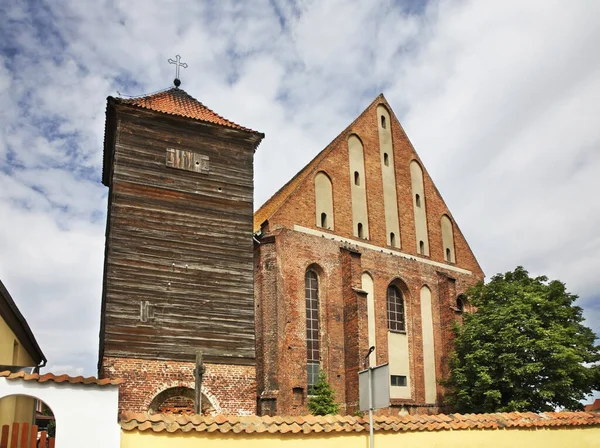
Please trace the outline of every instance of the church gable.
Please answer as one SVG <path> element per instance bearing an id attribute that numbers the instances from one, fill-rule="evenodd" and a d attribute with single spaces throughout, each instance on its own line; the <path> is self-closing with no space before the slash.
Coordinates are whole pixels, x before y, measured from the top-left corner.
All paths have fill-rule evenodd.
<path id="1" fill-rule="evenodd" d="M 305 167 L 255 213 L 254 226 L 257 232 L 267 220 L 269 232 L 278 228 L 303 228 L 318 234 L 333 234 L 340 237 L 466 269 L 479 276 L 484 274 L 442 198 L 397 119 L 383 96 L 379 95 L 357 118 Z"/>

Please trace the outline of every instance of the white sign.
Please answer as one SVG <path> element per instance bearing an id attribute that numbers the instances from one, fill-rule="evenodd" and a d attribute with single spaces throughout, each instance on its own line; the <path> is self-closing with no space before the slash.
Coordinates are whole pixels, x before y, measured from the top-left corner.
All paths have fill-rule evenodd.
<path id="1" fill-rule="evenodd" d="M 386 363 L 379 366 L 364 370 L 359 372 L 359 407 L 360 411 L 369 411 L 369 389 L 371 389 L 372 403 L 372 409 L 384 408 L 390 406 L 390 385 L 389 364 Z M 369 370 L 371 370 L 371 383 L 369 386 Z"/>

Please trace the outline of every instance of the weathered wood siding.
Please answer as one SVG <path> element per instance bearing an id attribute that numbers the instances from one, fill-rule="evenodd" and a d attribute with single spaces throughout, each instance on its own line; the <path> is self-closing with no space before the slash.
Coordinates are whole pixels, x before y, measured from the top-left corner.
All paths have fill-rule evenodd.
<path id="1" fill-rule="evenodd" d="M 244 132 L 133 108 L 117 106 L 115 146 L 110 189 L 103 305 L 104 311 L 100 355 L 194 361 L 196 350 L 202 349 L 205 360 L 211 362 L 254 363 L 255 352 L 254 331 L 252 223 L 253 215 L 253 145 Z M 209 158 L 209 173 L 204 173 L 166 167 L 168 148 L 192 152 Z"/>

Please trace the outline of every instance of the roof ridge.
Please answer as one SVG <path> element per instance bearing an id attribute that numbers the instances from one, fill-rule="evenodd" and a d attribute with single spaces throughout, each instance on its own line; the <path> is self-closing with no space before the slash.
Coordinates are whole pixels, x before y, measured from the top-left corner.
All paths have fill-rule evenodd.
<path id="1" fill-rule="evenodd" d="M 0 372 L 0 378 L 5 378 L 9 380 L 13 380 L 34 381 L 40 383 L 50 382 L 58 383 L 81 384 L 87 385 L 89 384 L 102 386 L 109 385 L 118 385 L 124 382 L 123 380 L 118 378 L 114 379 L 100 379 L 93 376 L 86 377 L 80 376 L 73 377 L 66 374 L 56 375 L 52 373 L 45 373 L 40 375 L 39 373 L 29 374 L 22 371 L 13 373 L 7 370 Z"/>
<path id="2" fill-rule="evenodd" d="M 264 416 L 233 416 L 225 415 L 209 416 L 197 415 L 181 418 L 168 414 L 149 414 L 130 412 L 123 412 L 120 417 L 119 422 L 123 430 L 151 430 L 157 432 L 164 431 L 173 432 L 194 430 L 198 432 L 245 433 L 263 433 L 360 432 L 368 429 L 368 423 L 359 417 L 335 415 L 323 416 L 280 416 L 276 418 Z M 374 430 L 389 432 L 488 429 L 506 429 L 543 427 L 600 426 L 600 413 L 580 412 L 554 412 L 550 413 L 503 413 L 481 414 L 452 414 L 452 418 L 446 414 L 391 416 L 375 419 Z"/>
<path id="3" fill-rule="evenodd" d="M 122 97 L 112 97 L 116 102 L 158 112 L 194 119 L 252 133 L 264 137 L 264 134 L 246 127 L 240 125 L 230 120 L 215 112 L 184 90 L 177 87 L 172 87 L 167 89 L 158 91 L 154 93 L 141 96 L 124 98 Z"/>

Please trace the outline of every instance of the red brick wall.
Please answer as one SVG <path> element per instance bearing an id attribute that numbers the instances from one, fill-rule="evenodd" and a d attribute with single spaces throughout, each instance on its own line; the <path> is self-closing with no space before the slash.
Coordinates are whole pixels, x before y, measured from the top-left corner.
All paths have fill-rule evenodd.
<path id="1" fill-rule="evenodd" d="M 156 395 L 165 390 L 174 387 L 183 387 L 194 388 L 194 382 L 193 371 L 196 363 L 125 358 L 104 357 L 100 376 L 110 378 L 120 378 L 124 380 L 119 393 L 119 412 L 127 411 L 144 412 L 148 411 L 150 404 Z M 247 415 L 256 413 L 256 389 L 255 366 L 248 366 L 204 363 L 206 371 L 203 376 L 202 392 L 209 400 L 217 413 L 232 415 Z"/>
<path id="2" fill-rule="evenodd" d="M 304 275 L 309 266 L 316 265 L 320 280 L 321 322 L 321 364 L 336 392 L 337 400 L 343 403 L 342 412 L 353 413 L 357 407 L 357 374 L 368 347 L 366 297 L 359 291 L 362 273 L 367 272 L 373 277 L 375 293 L 377 364 L 388 361 L 386 290 L 391 281 L 398 280 L 404 287 L 411 382 L 411 400 L 394 400 L 395 409 L 380 411 L 384 413 L 397 413 L 400 405 L 406 404 L 411 412 L 428 412 L 437 410 L 435 406 L 425 405 L 420 298 L 420 290 L 425 284 L 431 289 L 437 378 L 447 375 L 447 359 L 452 347 L 451 323 L 459 316 L 454 309 L 457 295 L 483 278 L 483 273 L 460 231 L 454 222 L 455 264 L 445 263 L 440 224 L 442 214 L 451 215 L 424 167 L 425 200 L 427 209 L 430 256 L 417 256 L 409 163 L 418 157 L 396 119 L 392 118 L 392 129 L 402 253 L 471 271 L 470 275 L 417 261 L 372 250 L 292 230 L 295 224 L 320 231 L 315 224 L 314 175 L 323 169 L 332 179 L 335 229 L 329 233 L 353 240 L 350 182 L 348 163 L 347 138 L 352 133 L 358 134 L 364 144 L 366 181 L 370 239 L 366 243 L 386 248 L 386 234 L 376 109 L 376 100 L 338 139 L 325 159 L 294 192 L 263 228 L 262 244 L 255 246 L 255 299 L 257 326 L 257 349 L 259 414 L 306 414 L 306 355 Z M 438 402 L 444 391 L 438 385 Z"/>

